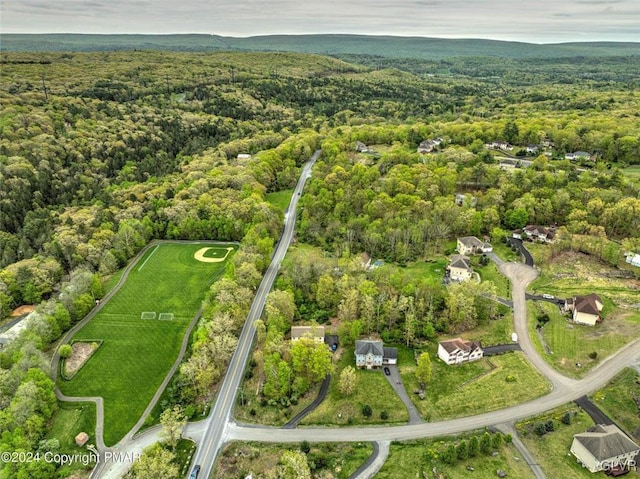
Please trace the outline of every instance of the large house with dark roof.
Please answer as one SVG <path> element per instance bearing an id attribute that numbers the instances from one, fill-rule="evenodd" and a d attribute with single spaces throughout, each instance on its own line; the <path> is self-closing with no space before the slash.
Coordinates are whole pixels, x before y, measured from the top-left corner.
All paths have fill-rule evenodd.
<path id="1" fill-rule="evenodd" d="M 585 432 L 574 435 L 570 451 L 584 467 L 593 473 L 601 471 L 610 472 L 617 476 L 630 466 L 635 466 L 635 459 L 639 451 L 640 447 L 615 425 L 605 425 L 599 424 L 590 428 Z M 615 474 L 616 470 L 620 472 Z"/>
<path id="2" fill-rule="evenodd" d="M 481 241 L 475 236 L 469 236 L 465 237 L 461 237 L 457 238 L 457 251 L 462 255 L 476 254 L 483 253 L 491 252 L 493 248 L 490 243 Z"/>
<path id="3" fill-rule="evenodd" d="M 447 267 L 451 281 L 455 281 L 460 282 L 466 281 L 472 278 L 474 273 L 470 265 L 470 257 L 463 255 L 453 255 L 451 258 L 451 263 Z"/>
<path id="4" fill-rule="evenodd" d="M 360 368 L 364 368 L 368 369 L 379 368 L 385 365 L 392 365 L 397 363 L 397 348 L 387 347 L 383 347 L 383 342 L 379 340 L 357 340 L 355 347 L 356 366 Z"/>
<path id="5" fill-rule="evenodd" d="M 369 369 L 382 367 L 384 354 L 384 350 L 382 341 L 376 340 L 357 340 L 355 346 L 356 367 Z"/>
<path id="6" fill-rule="evenodd" d="M 473 361 L 481 359 L 483 356 L 483 350 L 480 341 L 469 341 L 458 338 L 440 342 L 438 348 L 438 357 L 444 361 L 445 363 L 450 365 Z"/>
<path id="7" fill-rule="evenodd" d="M 602 301 L 598 295 L 592 293 L 585 296 L 576 296 L 565 300 L 565 310 L 571 312 L 573 321 L 578 324 L 594 325 L 598 322 L 602 320 L 600 313 L 603 309 L 603 305 Z"/>

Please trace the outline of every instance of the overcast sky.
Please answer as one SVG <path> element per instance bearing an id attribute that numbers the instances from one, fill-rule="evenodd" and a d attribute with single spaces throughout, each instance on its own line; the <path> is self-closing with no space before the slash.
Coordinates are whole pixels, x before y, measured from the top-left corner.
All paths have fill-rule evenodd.
<path id="1" fill-rule="evenodd" d="M 569 41 L 640 41 L 640 0 L 329 0 L 319 1 L 295 0 L 0 0 L 0 30 L 5 33 L 200 33 L 236 36 L 271 34 L 346 33 L 457 38 L 484 38 L 542 43 Z"/>

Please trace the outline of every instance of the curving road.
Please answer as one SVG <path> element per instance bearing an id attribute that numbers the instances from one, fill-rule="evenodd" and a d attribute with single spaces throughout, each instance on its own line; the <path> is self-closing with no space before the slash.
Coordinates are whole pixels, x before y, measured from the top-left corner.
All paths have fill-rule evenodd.
<path id="1" fill-rule="evenodd" d="M 200 477 L 207 478 L 211 475 L 218 452 L 228 437 L 228 432 L 231 427 L 230 421 L 237 390 L 243 377 L 243 373 L 252 347 L 255 330 L 254 322 L 260 318 L 267 298 L 293 236 L 295 227 L 297 203 L 314 164 L 321 153 L 318 149 L 304 166 L 301 175 L 293 192 L 289 207 L 285 216 L 284 228 L 271 262 L 258 289 L 250 310 L 239 338 L 238 345 L 229 365 L 228 369 L 207 421 L 207 426 L 202 440 L 195 455 L 193 463 L 201 466 Z"/>
<path id="2" fill-rule="evenodd" d="M 240 384 L 255 334 L 254 321 L 259 318 L 272 285 L 293 235 L 295 223 L 297 202 L 314 163 L 319 155 L 318 150 L 305 166 L 294 192 L 285 220 L 285 226 L 272 261 L 263 278 L 240 336 L 238 345 L 210 414 L 206 421 L 189 424 L 185 435 L 192 437 L 199 445 L 193 463 L 201 465 L 200 477 L 208 478 L 212 473 L 219 450 L 225 442 L 232 440 L 288 443 L 349 441 L 354 442 L 378 442 L 385 450 L 389 442 L 455 434 L 497 425 L 501 428 L 511 428 L 514 422 L 539 414 L 572 401 L 603 387 L 621 370 L 640 361 L 640 340 L 634 341 L 603 361 L 581 380 L 565 377 L 549 365 L 538 353 L 534 347 L 528 334 L 526 300 L 526 286 L 537 277 L 537 270 L 524 264 L 499 262 L 499 270 L 511 280 L 514 315 L 514 325 L 522 350 L 530 362 L 552 384 L 552 391 L 545 396 L 508 408 L 479 415 L 437 422 L 390 426 L 347 428 L 330 428 L 324 427 L 297 429 L 286 429 L 254 425 L 246 426 L 236 424 L 231 417 L 237 390 Z M 141 445 L 151 443 L 157 439 L 159 427 L 143 432 L 123 446 L 122 451 L 141 451 Z M 371 466 L 355 478 L 371 477 L 384 461 L 383 456 L 371 457 Z M 529 456 L 528 461 L 539 479 L 545 476 L 533 458 Z"/>

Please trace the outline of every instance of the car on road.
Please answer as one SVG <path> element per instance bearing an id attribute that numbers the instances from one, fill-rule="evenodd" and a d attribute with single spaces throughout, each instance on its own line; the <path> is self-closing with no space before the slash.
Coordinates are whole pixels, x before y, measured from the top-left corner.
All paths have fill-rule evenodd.
<path id="1" fill-rule="evenodd" d="M 390 369 L 388 367 L 384 367 L 384 371 L 385 375 L 389 376 L 390 374 Z"/>
<path id="2" fill-rule="evenodd" d="M 548 294 L 543 294 L 542 297 L 546 299 L 554 299 L 556 298 L 552 295 Z"/>
<path id="3" fill-rule="evenodd" d="M 199 465 L 195 465 L 189 477 L 189 479 L 197 479 L 200 471 L 201 466 Z"/>

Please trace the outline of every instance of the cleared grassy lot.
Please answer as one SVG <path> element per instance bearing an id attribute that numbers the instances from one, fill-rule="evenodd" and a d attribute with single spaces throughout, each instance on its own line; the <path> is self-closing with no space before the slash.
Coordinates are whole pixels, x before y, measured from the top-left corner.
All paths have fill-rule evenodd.
<path id="1" fill-rule="evenodd" d="M 214 479 L 245 478 L 252 472 L 254 478 L 271 477 L 266 475 L 266 471 L 275 469 L 283 452 L 290 450 L 300 450 L 301 444 L 269 444 L 253 442 L 233 442 L 224 447 L 213 476 Z M 315 444 L 311 443 L 306 454 L 308 465 L 314 464 L 313 477 L 329 477 L 339 479 L 347 479 L 371 454 L 373 449 L 371 443 L 329 443 Z"/>
<path id="2" fill-rule="evenodd" d="M 619 316 L 611 315 L 601 323 L 591 326 L 574 324 L 561 314 L 556 306 L 546 302 L 528 303 L 530 335 L 536 347 L 545 360 L 564 374 L 575 377 L 582 377 L 602 360 L 609 356 L 629 342 L 630 338 L 636 337 L 640 331 L 640 325 L 628 322 L 625 316 Z M 548 314 L 550 319 L 542 329 L 542 340 L 536 330 L 536 318 L 543 312 Z"/>
<path id="3" fill-rule="evenodd" d="M 347 397 L 342 396 L 338 389 L 338 380 L 340 373 L 345 366 L 355 364 L 354 348 L 350 347 L 343 350 L 331 382 L 328 395 L 318 408 L 303 420 L 301 424 L 306 425 L 327 425 L 331 424 L 340 425 L 354 425 L 377 424 L 400 423 L 407 422 L 409 418 L 408 413 L 403 403 L 397 396 L 381 370 L 356 370 L 357 376 L 357 385 L 353 394 Z M 367 419 L 362 414 L 363 405 L 369 405 L 373 411 L 371 417 Z M 381 411 L 387 411 L 388 419 L 384 420 L 380 418 Z"/>
<path id="4" fill-rule="evenodd" d="M 556 410 L 544 416 L 529 420 L 525 423 L 519 423 L 516 427 L 521 433 L 521 439 L 536 459 L 548 478 L 579 479 L 586 479 L 600 476 L 593 474 L 579 464 L 574 456 L 569 453 L 574 435 L 585 431 L 594 424 L 590 417 L 584 412 L 580 411 L 574 406 Z M 525 432 L 527 425 L 531 426 L 537 423 L 544 422 L 550 419 L 554 419 L 555 431 L 539 437 L 532 432 Z M 572 411 L 572 422 L 569 426 L 558 421 L 567 410 Z M 602 473 L 600 477 L 606 477 Z"/>
<path id="5" fill-rule="evenodd" d="M 284 212 L 288 207 L 290 203 L 293 189 L 286 189 L 288 190 L 283 190 L 266 194 L 266 201 L 271 204 L 275 206 Z"/>
<path id="6" fill-rule="evenodd" d="M 632 369 L 626 369 L 617 376 L 604 388 L 598 391 L 591 396 L 592 401 L 596 403 L 599 408 L 611 418 L 637 442 L 640 441 L 640 425 L 639 408 L 634 399 L 640 397 L 640 384 L 638 381 L 638 372 Z"/>
<path id="7" fill-rule="evenodd" d="M 375 477 L 377 479 L 385 479 L 435 477 L 444 477 L 448 479 L 465 479 L 469 478 L 484 479 L 492 479 L 497 477 L 496 470 L 504 470 L 511 477 L 521 479 L 530 479 L 534 477 L 532 472 L 513 445 L 506 444 L 497 449 L 497 455 L 479 455 L 475 457 L 457 461 L 455 465 L 449 465 L 437 460 L 431 459 L 427 451 L 441 447 L 443 442 L 454 443 L 457 438 L 445 438 L 439 439 L 392 443 L 389 456 L 383 467 Z M 432 475 L 434 468 L 443 476 Z M 467 466 L 473 467 L 473 471 L 468 470 Z"/>
<path id="8" fill-rule="evenodd" d="M 437 346 L 432 346 L 429 350 L 432 360 L 433 369 L 431 382 L 427 384 L 425 400 L 421 400 L 412 392 L 420 388 L 415 376 L 416 364 L 414 360 L 413 351 L 407 348 L 400 348 L 398 361 L 403 381 L 414 403 L 424 418 L 429 421 L 448 419 L 473 415 L 500 409 L 531 400 L 549 392 L 551 387 L 539 373 L 532 368 L 521 353 L 515 352 L 458 365 L 447 365 L 436 357 Z"/>
<path id="9" fill-rule="evenodd" d="M 59 380 L 58 384 L 63 393 L 70 396 L 102 396 L 105 402 L 105 443 L 110 446 L 120 440 L 139 418 L 177 357 L 186 328 L 198 310 L 206 290 L 223 273 L 225 261 L 211 263 L 195 260 L 194 253 L 209 245 L 202 243 L 163 243 L 149 249 L 131 271 L 125 284 L 91 321 L 74 336 L 73 340 L 102 340 L 103 344 L 71 381 Z M 233 253 L 235 246 L 216 246 L 204 252 L 204 258 L 222 258 Z M 142 312 L 155 313 L 155 319 L 141 319 Z M 172 319 L 163 320 L 161 313 L 172 314 Z"/>

